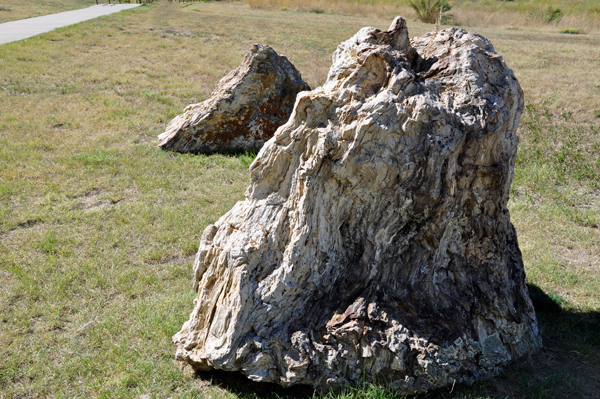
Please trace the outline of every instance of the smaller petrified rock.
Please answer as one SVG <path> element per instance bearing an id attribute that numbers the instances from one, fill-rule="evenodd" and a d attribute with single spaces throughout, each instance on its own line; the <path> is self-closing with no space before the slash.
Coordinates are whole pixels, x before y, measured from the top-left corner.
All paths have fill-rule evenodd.
<path id="1" fill-rule="evenodd" d="M 240 66 L 223 77 L 207 101 L 186 107 L 183 114 L 176 117 L 168 125 L 165 132 L 159 135 L 159 147 L 180 152 L 207 153 L 221 152 L 226 153 L 251 151 L 258 152 L 266 140 L 271 138 L 276 130 L 289 119 L 297 94 L 302 91 L 307 91 L 311 88 L 303 81 L 299 72 L 285 56 L 280 56 L 268 45 L 254 44 Z"/>

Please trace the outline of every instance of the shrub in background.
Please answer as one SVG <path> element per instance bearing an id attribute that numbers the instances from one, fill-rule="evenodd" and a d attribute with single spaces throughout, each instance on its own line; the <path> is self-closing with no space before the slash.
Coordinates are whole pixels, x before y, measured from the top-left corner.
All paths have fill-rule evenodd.
<path id="1" fill-rule="evenodd" d="M 561 20 L 564 14 L 561 10 L 560 8 L 554 8 L 551 6 L 547 6 L 549 7 L 545 10 L 544 17 L 545 21 L 548 23 L 557 22 Z"/>
<path id="2" fill-rule="evenodd" d="M 437 0 L 434 2 L 431 0 L 410 0 L 409 3 L 410 7 L 414 9 L 417 15 L 417 18 L 423 22 L 428 23 L 435 23 L 439 15 L 444 12 L 449 11 L 451 7 L 446 0 Z"/>

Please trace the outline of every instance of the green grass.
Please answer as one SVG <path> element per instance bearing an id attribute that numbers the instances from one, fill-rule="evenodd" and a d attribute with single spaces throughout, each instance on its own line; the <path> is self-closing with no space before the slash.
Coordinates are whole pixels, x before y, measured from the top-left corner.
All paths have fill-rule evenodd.
<path id="1" fill-rule="evenodd" d="M 0 354 L 0 398 L 35 397 L 74 398 L 201 398 L 311 397 L 313 391 L 302 388 L 285 389 L 251 382 L 233 373 L 204 373 L 194 376 L 176 364 L 171 338 L 192 311 L 191 266 L 202 230 L 241 200 L 249 181 L 248 167 L 254 156 L 194 156 L 163 152 L 156 147 L 156 137 L 186 105 L 206 99 L 220 78 L 239 65 L 254 42 L 268 43 L 295 64 L 312 88 L 324 82 L 335 47 L 365 25 L 386 29 L 392 19 L 343 16 L 326 13 L 258 10 L 232 2 L 180 5 L 161 2 L 75 25 L 24 41 L 0 46 Z M 534 303 L 538 312 L 545 348 L 536 356 L 508 370 L 499 378 L 469 387 L 459 386 L 421 396 L 428 398 L 589 398 L 599 391 L 600 231 L 600 122 L 596 115 L 600 93 L 600 40 L 595 35 L 566 35 L 482 28 L 477 31 L 489 37 L 522 83 L 528 103 L 519 133 L 521 140 L 509 208 L 518 232 Z M 332 398 L 393 398 L 383 382 L 328 395 Z M 411 36 L 431 30 L 431 25 L 409 22 Z"/>

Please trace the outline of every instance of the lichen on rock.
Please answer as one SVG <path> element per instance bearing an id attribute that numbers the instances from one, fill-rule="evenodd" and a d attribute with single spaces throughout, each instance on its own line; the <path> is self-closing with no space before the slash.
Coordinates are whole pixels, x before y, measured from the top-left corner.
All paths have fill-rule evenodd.
<path id="1" fill-rule="evenodd" d="M 279 55 L 268 45 L 254 44 L 241 65 L 223 78 L 211 94 L 211 98 L 201 103 L 189 105 L 182 114 L 174 118 L 159 137 L 159 146 L 164 149 L 180 152 L 202 153 L 206 154 L 215 153 L 258 152 L 264 143 L 272 137 L 277 128 L 288 121 L 297 93 L 311 89 L 302 79 L 300 74 L 287 58 Z"/>
<path id="2" fill-rule="evenodd" d="M 306 384 L 319 388 L 382 378 L 403 395 L 494 376 L 506 365 L 541 346 L 535 313 L 528 295 L 521 253 L 507 207 L 518 143 L 516 132 L 523 106 L 523 93 L 515 77 L 487 39 L 455 27 L 409 40 L 405 21 L 398 16 L 386 32 L 366 27 L 338 47 L 325 85 L 312 91 L 299 94 L 290 118 L 263 147 L 250 168 L 252 179 L 245 198 L 204 232 L 194 265 L 195 307 L 188 320 L 174 337 L 178 358 L 198 370 L 221 369 L 241 372 L 251 379 L 283 385 Z M 427 46 L 432 57 L 423 59 Z"/>

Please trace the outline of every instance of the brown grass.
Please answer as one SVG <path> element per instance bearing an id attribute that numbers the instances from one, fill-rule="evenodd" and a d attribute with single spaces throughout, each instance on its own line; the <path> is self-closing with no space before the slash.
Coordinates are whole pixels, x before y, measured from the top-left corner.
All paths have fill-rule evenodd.
<path id="1" fill-rule="evenodd" d="M 515 30 L 534 31 L 552 33 L 558 33 L 561 29 L 574 28 L 578 29 L 581 34 L 592 34 L 596 35 L 600 33 L 600 15 L 593 14 L 583 15 L 567 15 L 561 18 L 561 20 L 555 23 L 546 23 L 543 18 L 543 15 L 533 13 L 513 12 L 495 12 L 491 10 L 479 9 L 474 9 L 466 7 L 462 8 L 457 7 L 449 12 L 454 16 L 455 24 L 466 27 L 493 27 L 510 29 Z"/>
<path id="2" fill-rule="evenodd" d="M 600 33 L 600 11 L 596 12 L 592 2 L 580 1 L 578 7 L 562 8 L 567 12 L 558 22 L 546 23 L 546 6 L 556 4 L 538 0 L 535 5 L 525 2 L 494 2 L 460 1 L 450 2 L 453 7 L 447 14 L 450 18 L 448 24 L 470 27 L 487 27 L 506 28 L 558 33 L 561 29 L 570 28 L 576 28 L 582 33 L 596 34 Z M 272 9 L 336 13 L 345 15 L 366 16 L 388 18 L 392 15 L 402 15 L 416 21 L 416 14 L 409 6 L 407 1 L 377 0 L 368 1 L 336 0 L 243 0 L 244 4 L 260 9 Z"/>
<path id="3" fill-rule="evenodd" d="M 375 2 L 366 2 L 339 0 L 244 0 L 244 4 L 246 4 L 253 8 L 262 9 L 276 9 L 284 11 L 303 11 L 317 13 L 335 13 L 343 15 L 367 17 L 392 18 L 396 15 L 408 15 L 412 12 L 408 5 L 391 2 L 388 3 L 379 1 Z"/>

